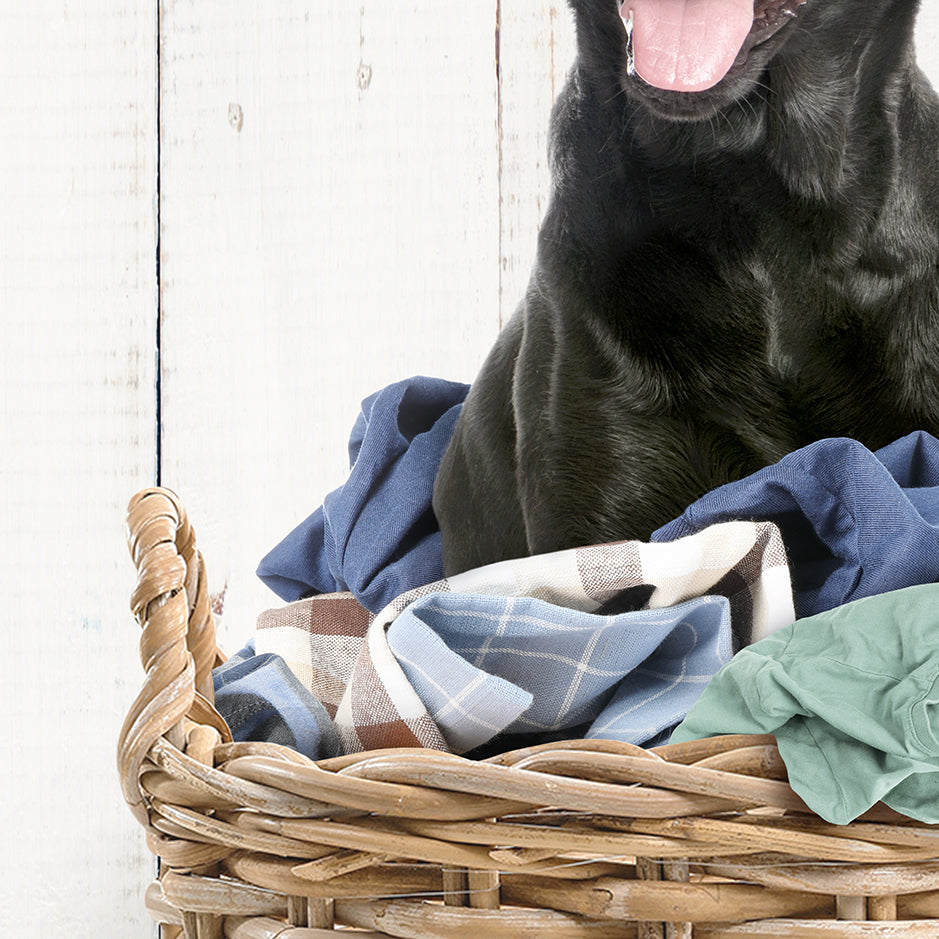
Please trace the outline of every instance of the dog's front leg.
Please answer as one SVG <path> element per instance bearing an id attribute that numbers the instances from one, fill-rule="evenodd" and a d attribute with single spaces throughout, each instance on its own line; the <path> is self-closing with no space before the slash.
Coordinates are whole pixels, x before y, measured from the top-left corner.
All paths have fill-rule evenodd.
<path id="1" fill-rule="evenodd" d="M 522 330 L 522 321 L 517 315 L 503 330 L 472 386 L 439 469 L 434 489 L 433 508 L 441 529 L 445 573 L 450 575 L 499 560 L 526 555 L 528 551 L 524 522 L 516 485 L 516 429 L 512 403 L 513 374 Z"/>

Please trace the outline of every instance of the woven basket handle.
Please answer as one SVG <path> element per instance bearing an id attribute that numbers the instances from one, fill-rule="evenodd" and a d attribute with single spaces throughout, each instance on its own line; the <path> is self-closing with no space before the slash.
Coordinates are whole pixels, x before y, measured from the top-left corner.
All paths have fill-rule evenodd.
<path id="1" fill-rule="evenodd" d="M 194 533 L 179 498 L 168 489 L 152 488 L 139 492 L 129 503 L 127 518 L 127 541 L 138 575 L 130 606 L 142 630 L 139 653 L 147 677 L 126 718 L 119 737 L 118 762 L 124 796 L 138 820 L 147 825 L 147 810 L 138 783 L 140 769 L 154 743 L 163 736 L 181 748 L 189 724 L 205 724 L 216 729 L 224 740 L 231 740 L 229 728 L 213 706 L 212 668 L 220 661 L 202 557 L 196 548 Z"/>

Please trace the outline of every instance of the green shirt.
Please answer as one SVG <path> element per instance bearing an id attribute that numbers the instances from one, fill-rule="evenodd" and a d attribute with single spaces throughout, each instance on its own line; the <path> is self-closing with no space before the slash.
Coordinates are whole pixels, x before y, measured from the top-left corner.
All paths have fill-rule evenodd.
<path id="1" fill-rule="evenodd" d="M 939 823 L 939 584 L 929 584 L 869 597 L 802 620 L 741 651 L 719 671 L 671 738 L 673 743 L 725 733 L 771 733 L 776 736 L 792 789 L 823 819 L 844 825 L 881 800 L 898 812 L 925 823 Z"/>

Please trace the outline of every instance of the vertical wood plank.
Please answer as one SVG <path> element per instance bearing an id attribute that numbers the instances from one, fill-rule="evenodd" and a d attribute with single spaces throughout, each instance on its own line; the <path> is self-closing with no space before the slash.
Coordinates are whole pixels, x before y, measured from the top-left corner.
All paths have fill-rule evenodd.
<path id="1" fill-rule="evenodd" d="M 347 437 L 363 397 L 390 382 L 419 373 L 469 381 L 497 333 L 499 309 L 499 224 L 494 1 L 460 8 L 430 0 L 374 0 L 230 5 L 183 0 L 162 5 L 162 142 L 163 480 L 182 493 L 197 524 L 215 590 L 228 583 L 221 633 L 226 650 L 249 634 L 258 611 L 279 601 L 252 574 L 260 557 L 313 509 L 347 475 Z"/>
<path id="2" fill-rule="evenodd" d="M 564 84 L 575 54 L 575 36 L 571 13 L 563 0 L 501 0 L 499 57 L 500 83 L 500 180 L 501 200 L 500 250 L 502 270 L 501 289 L 501 322 L 506 322 L 524 295 L 535 256 L 538 228 L 547 208 L 550 192 L 550 176 L 548 162 L 548 135 L 551 109 Z"/>
<path id="3" fill-rule="evenodd" d="M 124 509 L 130 492 L 153 481 L 155 463 L 156 187 L 155 5 L 147 3 L 50 0 L 28 6 L 6 5 L 0 19 L 4 53 L 0 60 L 0 206 L 0 300 L 4 329 L 0 352 L 0 541 L 4 546 L 0 577 L 5 643 L 0 705 L 5 730 L 0 736 L 0 828 L 3 832 L 0 935 L 87 936 L 105 934 L 142 937 L 156 933 L 144 909 L 144 890 L 156 867 L 120 795 L 114 758 L 118 730 L 141 676 L 128 600 L 133 575 L 123 538 Z"/>

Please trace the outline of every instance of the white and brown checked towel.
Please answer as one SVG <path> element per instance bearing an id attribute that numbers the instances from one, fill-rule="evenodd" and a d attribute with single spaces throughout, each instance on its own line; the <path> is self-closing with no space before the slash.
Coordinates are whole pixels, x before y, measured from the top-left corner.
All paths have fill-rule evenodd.
<path id="1" fill-rule="evenodd" d="M 577 549 L 498 563 L 446 579 L 404 594 L 374 617 L 347 595 L 319 596 L 261 614 L 256 635 L 257 652 L 277 652 L 333 715 L 346 752 L 401 746 L 422 746 L 445 750 L 453 749 L 411 681 L 389 642 L 389 628 L 402 612 L 423 598 L 446 593 L 509 598 L 528 597 L 569 610 L 593 613 L 625 591 L 645 585 L 653 590 L 645 606 L 658 611 L 707 595 L 727 598 L 735 649 L 790 624 L 794 618 L 790 580 L 785 551 L 777 528 L 770 523 L 730 522 L 715 525 L 689 537 L 666 543 L 625 542 Z M 480 695 L 480 670 L 442 672 L 455 686 L 438 689 L 449 701 L 486 700 L 486 687 Z M 571 679 L 580 681 L 584 671 L 576 666 L 570 670 Z M 502 687 L 503 702 L 512 700 L 512 692 Z M 407 670 L 414 676 L 413 662 L 407 661 Z M 434 668 L 418 669 L 434 676 Z M 517 709 L 525 702 L 516 696 Z M 433 643 L 426 644 L 433 658 Z"/>

